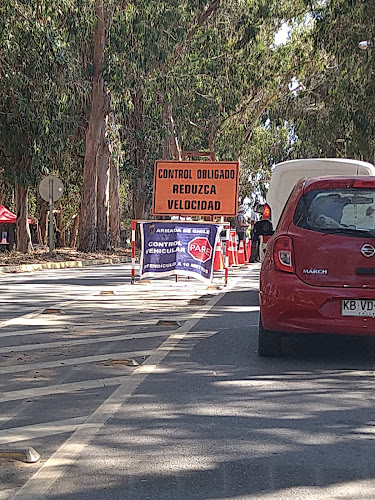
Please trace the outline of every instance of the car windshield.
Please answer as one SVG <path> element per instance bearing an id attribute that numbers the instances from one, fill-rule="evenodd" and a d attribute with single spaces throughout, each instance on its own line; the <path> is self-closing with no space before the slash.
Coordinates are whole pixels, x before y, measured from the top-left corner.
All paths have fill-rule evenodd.
<path id="1" fill-rule="evenodd" d="M 300 199 L 297 205 L 293 221 L 296 226 L 306 229 L 325 233 L 361 237 L 368 236 L 375 237 L 375 189 L 361 189 L 349 188 L 347 189 L 328 189 L 311 191 L 303 195 Z"/>

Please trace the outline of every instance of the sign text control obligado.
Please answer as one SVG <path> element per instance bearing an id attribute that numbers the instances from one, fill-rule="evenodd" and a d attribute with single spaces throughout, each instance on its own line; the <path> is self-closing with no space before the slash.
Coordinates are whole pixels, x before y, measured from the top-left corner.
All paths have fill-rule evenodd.
<path id="1" fill-rule="evenodd" d="M 230 216 L 236 214 L 236 203 L 238 195 L 238 162 L 225 162 L 207 161 L 203 162 L 183 161 L 160 161 L 155 164 L 154 182 L 153 215 L 221 215 Z"/>

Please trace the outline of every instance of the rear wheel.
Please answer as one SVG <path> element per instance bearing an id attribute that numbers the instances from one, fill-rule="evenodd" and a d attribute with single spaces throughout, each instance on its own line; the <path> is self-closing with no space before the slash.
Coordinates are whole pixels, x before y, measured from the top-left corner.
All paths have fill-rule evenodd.
<path id="1" fill-rule="evenodd" d="M 258 355 L 264 357 L 277 357 L 281 356 L 281 333 L 267 330 L 264 329 L 261 318 L 259 319 L 258 342 Z"/>

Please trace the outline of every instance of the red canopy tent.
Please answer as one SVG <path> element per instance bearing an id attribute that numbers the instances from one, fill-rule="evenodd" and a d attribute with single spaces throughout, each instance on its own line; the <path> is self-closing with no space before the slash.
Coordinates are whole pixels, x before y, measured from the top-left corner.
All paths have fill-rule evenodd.
<path id="1" fill-rule="evenodd" d="M 2 205 L 0 205 L 0 224 L 16 224 L 17 218 L 15 214 L 11 212 Z M 33 224 L 33 220 L 29 218 L 28 221 L 29 224 Z"/>

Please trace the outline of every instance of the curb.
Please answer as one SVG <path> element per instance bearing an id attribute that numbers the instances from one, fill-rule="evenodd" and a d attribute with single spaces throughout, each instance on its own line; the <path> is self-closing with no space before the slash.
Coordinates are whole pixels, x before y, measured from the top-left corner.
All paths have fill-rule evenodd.
<path id="1" fill-rule="evenodd" d="M 3 274 L 16 273 L 37 271 L 38 270 L 53 269 L 76 268 L 80 268 L 98 265 L 121 263 L 122 262 L 128 262 L 128 259 L 116 258 L 105 258 L 103 259 L 99 259 L 71 261 L 53 262 L 48 262 L 37 264 L 26 264 L 14 266 L 0 266 L 0 275 Z"/>

